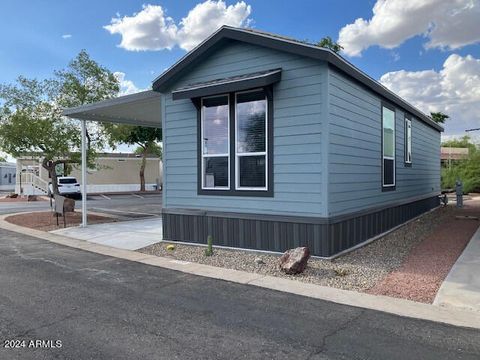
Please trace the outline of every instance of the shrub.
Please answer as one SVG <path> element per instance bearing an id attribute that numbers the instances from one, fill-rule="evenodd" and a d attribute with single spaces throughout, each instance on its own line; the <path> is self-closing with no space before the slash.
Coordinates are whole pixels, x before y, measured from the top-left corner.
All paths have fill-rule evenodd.
<path id="1" fill-rule="evenodd" d="M 456 161 L 446 168 L 442 168 L 441 180 L 443 189 L 451 188 L 454 189 L 456 181 L 459 179 L 463 182 L 463 187 L 464 193 L 475 192 L 480 191 L 480 148 L 471 142 L 469 137 L 466 136 L 460 139 L 452 140 L 442 143 L 442 146 L 453 147 L 463 147 L 469 149 L 468 159 Z"/>
<path id="2" fill-rule="evenodd" d="M 207 238 L 207 248 L 205 250 L 205 256 L 212 256 L 213 254 L 213 238 L 210 234 Z"/>

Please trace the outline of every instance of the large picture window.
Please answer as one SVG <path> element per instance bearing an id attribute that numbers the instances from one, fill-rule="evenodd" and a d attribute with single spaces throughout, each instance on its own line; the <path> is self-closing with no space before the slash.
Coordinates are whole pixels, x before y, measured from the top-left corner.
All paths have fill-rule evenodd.
<path id="1" fill-rule="evenodd" d="M 229 99 L 228 95 L 214 97 L 202 99 L 201 134 L 202 164 L 202 189 L 220 190 L 229 188 L 229 112 Z"/>
<path id="2" fill-rule="evenodd" d="M 199 141 L 198 145 L 199 153 L 199 194 L 250 196 L 273 196 L 272 135 L 272 100 L 270 88 L 261 88 L 222 95 L 202 98 L 196 100 L 199 111 Z"/>
<path id="3" fill-rule="evenodd" d="M 236 114 L 235 118 L 236 122 L 235 130 L 236 148 L 236 189 L 243 190 L 267 190 L 267 184 L 267 102 L 264 90 L 248 92 L 240 93 L 236 93 Z"/>
<path id="4" fill-rule="evenodd" d="M 405 118 L 405 164 L 407 165 L 411 165 L 412 161 L 412 122 L 409 118 Z"/>
<path id="5" fill-rule="evenodd" d="M 392 109 L 383 105 L 382 110 L 382 141 L 383 145 L 382 154 L 382 158 L 383 162 L 382 167 L 382 184 L 383 188 L 393 190 L 395 187 L 395 111 Z"/>

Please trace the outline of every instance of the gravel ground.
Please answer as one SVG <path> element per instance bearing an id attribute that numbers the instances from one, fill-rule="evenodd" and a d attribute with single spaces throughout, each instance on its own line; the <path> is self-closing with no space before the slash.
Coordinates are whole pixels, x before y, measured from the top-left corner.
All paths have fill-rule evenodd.
<path id="1" fill-rule="evenodd" d="M 139 250 L 139 252 L 186 261 L 199 263 L 245 271 L 289 278 L 311 283 L 351 290 L 364 291 L 372 287 L 396 268 L 400 267 L 412 248 L 423 240 L 428 233 L 452 215 L 453 208 L 451 206 L 444 208 L 440 208 L 432 212 L 428 213 L 364 247 L 331 261 L 311 258 L 304 273 L 297 275 L 286 275 L 278 269 L 278 256 L 276 255 L 238 250 L 230 250 L 214 248 L 214 255 L 208 258 L 204 254 L 205 247 L 176 244 L 173 251 L 166 250 L 167 242 L 161 242 Z M 259 257 L 265 264 L 256 264 Z"/>
<path id="2" fill-rule="evenodd" d="M 45 212 L 35 212 L 10 216 L 4 219 L 13 224 L 43 231 L 49 231 L 63 228 L 63 219 L 59 216 L 59 226 L 56 225 L 56 218 L 50 210 Z M 78 226 L 81 222 L 81 212 L 66 213 L 66 227 Z M 88 222 L 91 224 L 106 223 L 116 221 L 112 218 L 89 214 L 88 217 Z"/>
<path id="3" fill-rule="evenodd" d="M 455 216 L 480 216 L 480 201 L 467 201 L 464 209 L 453 209 L 453 216 L 446 219 L 418 244 L 414 247 L 401 266 L 393 271 L 367 292 L 374 294 L 391 296 L 426 303 L 432 303 L 443 281 L 477 229 L 480 223 L 478 220 L 455 218 Z"/>

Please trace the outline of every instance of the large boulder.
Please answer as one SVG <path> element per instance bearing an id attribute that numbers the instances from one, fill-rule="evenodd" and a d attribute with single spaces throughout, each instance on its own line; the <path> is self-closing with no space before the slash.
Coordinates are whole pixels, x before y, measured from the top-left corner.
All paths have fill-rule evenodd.
<path id="1" fill-rule="evenodd" d="M 308 260 L 310 257 L 310 252 L 308 247 L 299 247 L 297 248 L 288 250 L 280 257 L 279 262 L 280 269 L 286 273 L 291 275 L 296 274 L 302 273 L 305 269 L 307 265 Z"/>

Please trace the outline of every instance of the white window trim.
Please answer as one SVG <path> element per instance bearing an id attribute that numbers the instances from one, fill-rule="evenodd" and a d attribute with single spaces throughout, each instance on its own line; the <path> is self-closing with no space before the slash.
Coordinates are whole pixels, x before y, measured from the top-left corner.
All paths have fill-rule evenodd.
<path id="1" fill-rule="evenodd" d="M 229 94 L 221 94 L 217 95 L 203 97 L 201 99 L 201 139 L 200 137 L 201 145 L 201 178 L 202 190 L 230 190 L 230 98 Z M 227 153 L 223 154 L 204 154 L 204 108 L 203 103 L 204 99 L 222 97 L 227 96 L 228 115 L 227 122 Z M 225 187 L 205 187 L 205 158 L 216 157 L 224 157 L 226 156 L 228 160 L 227 175 L 228 185 Z"/>
<path id="2" fill-rule="evenodd" d="M 238 94 L 240 94 L 259 91 L 264 89 L 252 89 L 254 90 L 243 91 L 235 93 L 235 157 L 235 190 L 244 191 L 268 191 L 268 125 L 268 99 L 265 93 L 265 152 L 259 152 L 241 153 L 237 151 L 237 147 L 238 139 L 237 141 L 238 130 L 237 99 Z M 240 186 L 239 157 L 243 156 L 265 156 L 265 187 L 244 187 Z"/>
<path id="3" fill-rule="evenodd" d="M 405 118 L 405 163 L 407 164 L 411 164 L 412 162 L 412 120 L 408 118 Z M 408 138 L 408 129 L 410 129 L 410 138 Z M 409 156 L 410 154 L 410 158 L 409 160 Z"/>
<path id="4" fill-rule="evenodd" d="M 382 105 L 382 187 L 386 188 L 395 187 L 396 185 L 396 158 L 395 160 L 396 154 L 396 115 L 395 111 L 386 106 Z M 394 112 L 393 135 L 393 156 L 385 156 L 384 151 L 384 119 L 383 115 L 384 113 L 384 109 Z M 385 172 L 384 159 L 393 160 L 393 184 L 384 184 L 385 178 Z"/>

